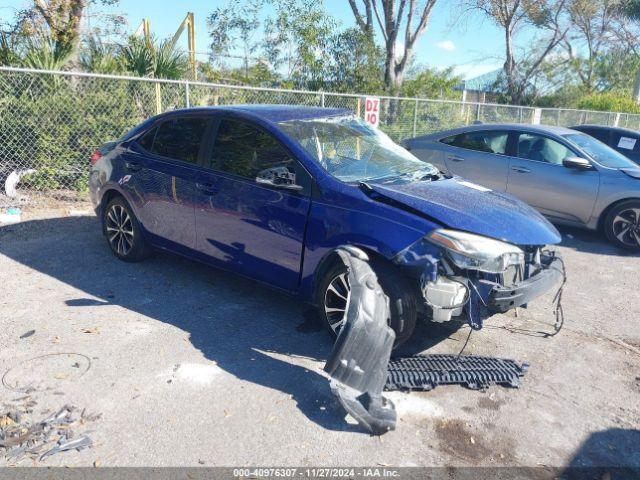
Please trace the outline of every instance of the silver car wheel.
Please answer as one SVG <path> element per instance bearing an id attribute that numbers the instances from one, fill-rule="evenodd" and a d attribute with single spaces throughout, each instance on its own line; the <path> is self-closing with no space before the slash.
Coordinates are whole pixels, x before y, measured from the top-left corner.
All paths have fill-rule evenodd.
<path id="1" fill-rule="evenodd" d="M 636 247 L 640 246 L 640 209 L 636 208 L 632 208 L 621 211 L 613 220 L 612 227 L 614 236 L 621 242 L 629 246 Z"/>
<path id="2" fill-rule="evenodd" d="M 344 324 L 346 315 L 346 311 L 350 296 L 350 287 L 348 281 L 347 273 L 345 272 L 333 278 L 329 284 L 325 292 L 324 301 L 324 307 L 326 318 L 331 328 L 337 335 Z"/>
<path id="3" fill-rule="evenodd" d="M 108 211 L 106 219 L 106 231 L 108 240 L 113 249 L 121 256 L 126 256 L 131 250 L 133 246 L 134 238 L 133 226 L 131 218 L 125 208 L 115 203 Z"/>

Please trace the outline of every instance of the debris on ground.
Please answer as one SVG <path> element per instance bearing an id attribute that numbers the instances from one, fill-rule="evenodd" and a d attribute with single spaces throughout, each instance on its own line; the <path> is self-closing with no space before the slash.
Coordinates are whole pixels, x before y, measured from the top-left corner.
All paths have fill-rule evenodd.
<path id="1" fill-rule="evenodd" d="M 74 428 L 82 426 L 87 422 L 97 420 L 101 414 L 88 415 L 84 409 L 80 413 L 77 408 L 71 405 L 66 405 L 54 414 L 38 421 L 29 421 L 34 417 L 33 408 L 37 403 L 28 395 L 14 401 L 22 403 L 18 406 L 14 405 L 4 405 L 6 411 L 0 414 L 0 456 L 10 465 L 15 465 L 28 458 L 35 463 L 62 452 L 72 450 L 80 450 L 91 447 L 93 443 L 90 437 L 86 435 L 76 435 Z"/>
<path id="2" fill-rule="evenodd" d="M 0 223 L 5 224 L 10 224 L 17 223 L 21 221 L 21 210 L 18 208 L 8 208 L 4 213 L 0 213 Z"/>
<path id="3" fill-rule="evenodd" d="M 20 339 L 24 339 L 29 337 L 36 333 L 35 332 L 33 329 L 26 332 L 19 337 Z"/>
<path id="4" fill-rule="evenodd" d="M 520 386 L 520 381 L 528 369 L 529 365 L 525 363 L 519 364 L 513 360 L 490 357 L 472 356 L 461 356 L 453 354 L 441 354 L 437 355 L 420 355 L 392 359 L 389 363 L 388 368 L 389 373 L 385 387 L 386 391 L 401 390 L 414 390 L 429 391 L 439 385 L 452 384 L 460 384 L 472 389 L 484 389 L 492 385 L 501 385 L 516 388 Z"/>

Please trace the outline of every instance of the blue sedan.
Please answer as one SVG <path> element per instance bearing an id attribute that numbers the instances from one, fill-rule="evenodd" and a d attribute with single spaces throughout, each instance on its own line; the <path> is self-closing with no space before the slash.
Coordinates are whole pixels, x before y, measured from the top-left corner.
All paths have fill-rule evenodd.
<path id="1" fill-rule="evenodd" d="M 343 324 L 351 290 L 347 268 L 336 251 L 341 247 L 356 248 L 376 272 L 390 306 L 389 324 L 395 332 L 397 345 L 410 338 L 419 315 L 440 323 L 462 318 L 478 329 L 487 316 L 523 305 L 553 287 L 559 280 L 556 255 L 545 246 L 560 242 L 560 235 L 547 220 L 527 205 L 507 195 L 455 177 L 446 177 L 389 139 L 386 135 L 360 120 L 348 110 L 303 107 L 254 105 L 183 109 L 162 114 L 143 122 L 119 139 L 98 149 L 91 158 L 90 193 L 110 249 L 122 261 L 140 261 L 156 250 L 169 251 L 253 278 L 314 304 L 328 330 L 336 335 Z"/>

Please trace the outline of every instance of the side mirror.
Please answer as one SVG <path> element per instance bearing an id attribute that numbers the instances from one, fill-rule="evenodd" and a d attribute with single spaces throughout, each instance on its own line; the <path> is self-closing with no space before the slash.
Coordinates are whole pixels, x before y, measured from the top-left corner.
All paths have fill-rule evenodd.
<path id="1" fill-rule="evenodd" d="M 584 158 L 578 157 L 567 157 L 563 159 L 563 166 L 569 168 L 583 170 L 589 170 L 593 168 L 590 162 Z"/>
<path id="2" fill-rule="evenodd" d="M 304 188 L 300 185 L 296 184 L 296 175 L 292 168 L 283 166 L 279 166 L 263 170 L 258 173 L 255 179 L 256 183 L 273 187 L 290 190 L 299 191 Z"/>

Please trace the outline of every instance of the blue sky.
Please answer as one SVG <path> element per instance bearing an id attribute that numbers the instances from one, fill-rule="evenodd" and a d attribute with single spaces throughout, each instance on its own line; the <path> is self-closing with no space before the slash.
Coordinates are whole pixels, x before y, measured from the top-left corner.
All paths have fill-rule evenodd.
<path id="1" fill-rule="evenodd" d="M 466 79 L 500 67 L 502 63 L 504 43 L 502 32 L 477 13 L 462 15 L 459 0 L 439 0 L 433 10 L 428 28 L 417 44 L 415 51 L 415 58 L 418 63 L 438 68 L 455 67 L 457 73 Z M 194 11 L 196 23 L 197 51 L 206 52 L 209 44 L 205 17 L 217 6 L 225 5 L 229 0 L 191 0 L 187 1 L 145 0 L 120 0 L 120 5 L 112 10 L 126 14 L 129 23 L 128 30 L 132 33 L 144 17 L 150 20 L 152 32 L 157 36 L 162 38 L 173 34 L 188 11 Z M 325 0 L 325 8 L 345 26 L 351 26 L 354 22 L 352 13 L 347 0 Z M 33 4 L 31 0 L 4 0 L 0 10 L 0 19 L 8 19 L 12 17 L 16 9 Z"/>

